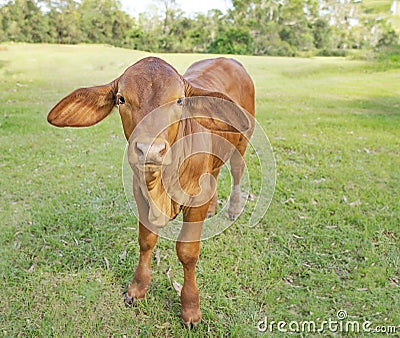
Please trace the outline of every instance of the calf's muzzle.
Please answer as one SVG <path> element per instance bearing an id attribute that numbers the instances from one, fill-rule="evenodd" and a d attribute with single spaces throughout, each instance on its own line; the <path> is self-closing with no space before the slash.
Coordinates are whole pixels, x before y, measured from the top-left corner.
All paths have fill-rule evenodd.
<path id="1" fill-rule="evenodd" d="M 154 167 L 160 167 L 163 165 L 168 165 L 172 162 L 171 159 L 170 145 L 167 141 L 159 139 L 151 140 L 141 139 L 137 139 L 130 142 L 129 149 L 129 161 L 131 166 L 135 166 L 143 168 L 151 166 Z"/>

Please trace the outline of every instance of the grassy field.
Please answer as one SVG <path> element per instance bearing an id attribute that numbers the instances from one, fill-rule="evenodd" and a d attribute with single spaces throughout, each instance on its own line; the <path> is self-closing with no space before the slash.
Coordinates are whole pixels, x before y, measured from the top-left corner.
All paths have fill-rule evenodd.
<path id="1" fill-rule="evenodd" d="M 400 333 L 400 70 L 377 71 L 371 64 L 337 58 L 296 59 L 257 57 L 237 57 L 247 68 L 255 81 L 257 93 L 257 118 L 266 131 L 273 146 L 277 169 L 275 196 L 265 217 L 255 228 L 247 228 L 242 218 L 219 236 L 203 242 L 197 274 L 203 320 L 197 331 L 187 333 L 181 324 L 179 298 L 171 283 L 183 281 L 183 274 L 172 242 L 162 239 L 158 243 L 159 264 L 155 256 L 152 284 L 146 299 L 133 308 L 124 308 L 122 295 L 131 279 L 138 259 L 137 225 L 126 201 L 121 178 L 121 167 L 125 144 L 119 117 L 115 113 L 94 127 L 83 129 L 57 129 L 46 123 L 47 112 L 59 99 L 77 87 L 106 83 L 115 78 L 129 65 L 148 54 L 103 46 L 0 45 L 0 143 L 1 165 L 0 263 L 1 279 L 0 302 L 0 336 L 144 336 L 258 336 L 257 324 L 267 316 L 268 321 L 314 321 L 319 325 L 325 320 L 337 320 L 338 310 L 346 311 L 348 320 L 360 322 L 371 321 L 371 330 L 378 326 L 395 326 Z M 183 72 L 189 64 L 205 55 L 168 55 L 160 55 Z M 324 335 L 335 334 L 325 327 Z"/>

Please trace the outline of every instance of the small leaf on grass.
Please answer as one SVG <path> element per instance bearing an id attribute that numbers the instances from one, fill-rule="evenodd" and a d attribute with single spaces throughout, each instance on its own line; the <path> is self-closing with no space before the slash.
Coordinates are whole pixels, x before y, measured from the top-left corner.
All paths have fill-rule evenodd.
<path id="1" fill-rule="evenodd" d="M 256 196 L 250 193 L 249 193 L 247 197 L 247 200 L 250 201 L 254 201 L 256 198 Z"/>
<path id="2" fill-rule="evenodd" d="M 157 249 L 155 254 L 157 265 L 157 267 L 160 266 L 160 259 L 161 261 L 160 256 L 160 249 Z"/>
<path id="3" fill-rule="evenodd" d="M 37 265 L 37 258 L 34 258 L 33 264 L 31 266 L 27 271 L 28 273 L 32 273 L 35 269 Z"/>
<path id="4" fill-rule="evenodd" d="M 164 271 L 164 275 L 165 273 L 169 281 L 171 278 L 170 277 L 171 267 L 168 267 L 168 269 Z"/>
<path id="5" fill-rule="evenodd" d="M 314 199 L 312 197 L 311 202 L 313 205 L 318 205 L 318 202 Z"/>
<path id="6" fill-rule="evenodd" d="M 167 322 L 161 325 L 156 324 L 155 327 L 159 329 L 164 329 L 169 328 L 171 327 L 171 323 Z"/>
<path id="7" fill-rule="evenodd" d="M 127 251 L 125 249 L 119 256 L 120 259 L 123 260 L 125 259 L 127 255 Z"/>
<path id="8" fill-rule="evenodd" d="M 364 151 L 368 154 L 372 153 L 371 152 L 368 148 L 363 148 Z"/>
<path id="9" fill-rule="evenodd" d="M 289 277 L 285 278 L 287 277 L 285 277 L 282 279 L 285 285 L 292 285 L 293 281 L 293 279 Z"/>
<path id="10" fill-rule="evenodd" d="M 318 184 L 326 181 L 326 179 L 325 178 L 320 178 L 322 179 L 313 180 L 315 181 L 313 182 Z"/>
<path id="11" fill-rule="evenodd" d="M 392 239 L 396 239 L 396 236 L 394 232 L 393 231 L 389 231 L 386 230 L 382 231 L 382 235 L 388 237 Z"/>
<path id="12" fill-rule="evenodd" d="M 295 202 L 294 198 L 291 198 L 287 199 L 287 200 L 283 202 L 283 204 L 287 204 L 290 203 L 294 204 Z"/>
<path id="13" fill-rule="evenodd" d="M 357 206 L 359 206 L 361 204 L 360 199 L 358 199 L 353 202 L 347 204 L 352 207 Z"/>
<path id="14" fill-rule="evenodd" d="M 249 201 L 254 201 L 256 198 L 256 196 L 250 193 L 241 192 L 241 195 L 242 199 Z"/>
<path id="15" fill-rule="evenodd" d="M 174 279 L 173 286 L 177 293 L 180 298 L 181 295 L 182 285 L 176 281 Z"/>
<path id="16" fill-rule="evenodd" d="M 104 259 L 106 266 L 106 270 L 109 270 L 110 266 L 110 265 L 108 260 L 105 256 Z"/>
<path id="17" fill-rule="evenodd" d="M 352 202 L 349 202 L 347 196 L 344 195 L 343 198 L 343 200 L 347 205 L 352 207 L 359 206 L 361 203 L 360 199 L 358 199 Z"/>

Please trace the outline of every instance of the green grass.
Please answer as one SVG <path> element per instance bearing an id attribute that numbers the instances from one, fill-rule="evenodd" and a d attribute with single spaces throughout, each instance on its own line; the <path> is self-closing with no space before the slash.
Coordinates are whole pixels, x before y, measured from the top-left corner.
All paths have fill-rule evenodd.
<path id="1" fill-rule="evenodd" d="M 172 242 L 161 239 L 157 245 L 161 259 L 158 267 L 154 258 L 152 285 L 145 300 L 132 309 L 124 308 L 122 294 L 132 277 L 138 259 L 137 224 L 129 209 L 121 181 L 121 167 L 125 144 L 119 117 L 115 113 L 94 127 L 81 129 L 57 129 L 46 123 L 46 113 L 59 99 L 77 87 L 106 83 L 120 75 L 125 68 L 147 54 L 103 46 L 67 46 L 8 44 L 0 47 L 0 141 L 1 167 L 0 262 L 1 280 L 0 303 L 0 334 L 6 336 L 187 336 L 258 336 L 257 323 L 265 317 L 277 321 L 335 320 L 338 310 L 346 310 L 351 320 L 370 320 L 374 325 L 395 325 L 400 333 L 400 277 L 399 264 L 400 242 L 400 70 L 379 71 L 368 63 L 337 58 L 292 59 L 287 58 L 239 57 L 255 80 L 257 93 L 257 117 L 270 138 L 276 160 L 277 182 L 274 198 L 264 220 L 254 228 L 245 227 L 243 218 L 219 236 L 203 242 L 197 274 L 203 320 L 197 331 L 187 333 L 181 324 L 179 299 L 172 285 L 174 279 L 181 283 L 183 274 Z M 183 72 L 187 66 L 206 55 L 168 55 L 161 56 Z"/>

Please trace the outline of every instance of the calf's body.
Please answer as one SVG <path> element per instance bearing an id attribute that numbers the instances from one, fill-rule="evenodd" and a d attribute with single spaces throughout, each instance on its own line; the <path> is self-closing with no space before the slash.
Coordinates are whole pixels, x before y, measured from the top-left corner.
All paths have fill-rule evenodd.
<path id="1" fill-rule="evenodd" d="M 107 116 L 114 106 L 118 107 L 125 135 L 129 145 L 129 160 L 134 176 L 133 190 L 139 213 L 139 237 L 140 257 L 132 282 L 129 286 L 125 298 L 126 304 L 144 298 L 150 284 L 152 252 L 158 237 L 158 231 L 180 212 L 183 212 L 183 222 L 176 244 L 176 251 L 184 270 L 184 284 L 181 292 L 182 320 L 188 326 L 197 324 L 201 318 L 199 296 L 195 276 L 195 268 L 199 257 L 201 229 L 205 218 L 215 213 L 217 202 L 216 180 L 221 166 L 230 159 L 233 184 L 228 211 L 229 218 L 234 219 L 240 214 L 241 209 L 239 185 L 244 166 L 243 155 L 254 127 L 254 84 L 241 64 L 234 60 L 225 58 L 209 59 L 193 63 L 182 76 L 171 65 L 158 58 L 150 57 L 141 60 L 130 67 L 118 78 L 106 85 L 79 89 L 62 99 L 49 113 L 48 120 L 51 124 L 62 127 L 67 126 L 80 127 L 93 125 Z"/>

